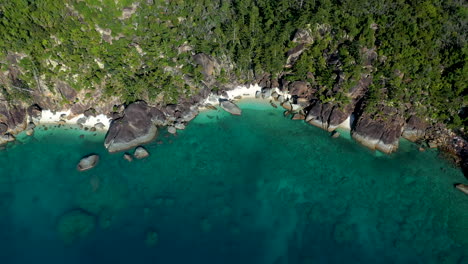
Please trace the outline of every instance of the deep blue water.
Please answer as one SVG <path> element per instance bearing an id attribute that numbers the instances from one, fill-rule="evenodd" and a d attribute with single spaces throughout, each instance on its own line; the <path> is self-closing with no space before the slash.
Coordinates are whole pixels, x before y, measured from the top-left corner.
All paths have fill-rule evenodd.
<path id="1" fill-rule="evenodd" d="M 204 112 L 175 137 L 162 131 L 157 140 L 147 146 L 151 157 L 129 163 L 122 158 L 122 153 L 108 154 L 102 144 L 104 136 L 67 127 L 38 129 L 33 137 L 23 137 L 0 154 L 0 263 L 220 263 L 271 264 L 299 263 L 468 263 L 468 197 L 452 187 L 453 183 L 466 181 L 459 170 L 439 157 L 436 150 L 419 152 L 417 146 L 403 141 L 399 152 L 389 156 L 372 152 L 353 142 L 345 133 L 338 139 L 330 138 L 328 133 L 299 121 L 283 118 L 282 110 L 273 108 L 266 104 L 242 102 L 243 116 L 231 116 L 221 111 Z M 99 166 L 87 172 L 76 172 L 76 165 L 81 156 L 97 152 L 101 157 Z"/>

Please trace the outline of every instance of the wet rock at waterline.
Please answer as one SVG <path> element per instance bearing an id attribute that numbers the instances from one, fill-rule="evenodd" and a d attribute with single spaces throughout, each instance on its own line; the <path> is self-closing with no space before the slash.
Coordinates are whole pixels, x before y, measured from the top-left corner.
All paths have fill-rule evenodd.
<path id="1" fill-rule="evenodd" d="M 459 183 L 460 184 L 456 184 L 455 187 L 456 188 L 462 192 L 468 195 L 468 185 Z"/>
<path id="2" fill-rule="evenodd" d="M 99 160 L 99 156 L 94 154 L 92 154 L 81 159 L 78 165 L 77 166 L 77 170 L 80 171 L 84 171 L 89 170 L 93 168 L 98 164 Z"/>
<path id="3" fill-rule="evenodd" d="M 240 115 L 242 114 L 242 110 L 234 103 L 230 101 L 226 100 L 224 100 L 220 102 L 220 105 L 222 109 L 232 114 L 233 115 Z"/>
<path id="4" fill-rule="evenodd" d="M 133 156 L 138 159 L 142 159 L 147 157 L 149 156 L 149 152 L 144 148 L 140 146 L 135 149 L 134 154 Z"/>
<path id="5" fill-rule="evenodd" d="M 104 143 L 109 152 L 115 152 L 125 150 L 149 142 L 154 139 L 157 135 L 158 130 L 152 121 L 151 108 L 144 101 L 140 101 L 131 104 L 125 108 L 123 117 L 112 121 Z"/>

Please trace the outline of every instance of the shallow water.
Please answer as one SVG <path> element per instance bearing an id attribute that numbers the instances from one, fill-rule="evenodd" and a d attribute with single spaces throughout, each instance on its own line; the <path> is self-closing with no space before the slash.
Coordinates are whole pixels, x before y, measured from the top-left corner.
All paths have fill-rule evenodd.
<path id="1" fill-rule="evenodd" d="M 243 116 L 231 116 L 221 111 L 205 111 L 175 137 L 163 132 L 156 141 L 146 146 L 152 155 L 144 160 L 125 161 L 120 154 L 107 154 L 102 144 L 104 134 L 62 128 L 38 129 L 33 137 L 21 137 L 19 142 L 0 152 L 0 263 L 253 263 L 257 264 L 310 263 L 468 263 L 468 197 L 452 187 L 453 183 L 465 180 L 460 171 L 438 157 L 436 151 L 419 152 L 415 145 L 403 142 L 399 152 L 389 156 L 371 152 L 345 136 L 334 140 L 324 131 L 301 122 L 284 119 L 281 109 L 274 109 L 266 103 L 262 104 L 246 101 L 240 104 L 243 109 Z M 97 167 L 87 172 L 76 172 L 76 165 L 80 158 L 88 153 L 100 153 L 101 159 Z M 66 222 L 61 216 L 71 211 L 85 217 Z"/>

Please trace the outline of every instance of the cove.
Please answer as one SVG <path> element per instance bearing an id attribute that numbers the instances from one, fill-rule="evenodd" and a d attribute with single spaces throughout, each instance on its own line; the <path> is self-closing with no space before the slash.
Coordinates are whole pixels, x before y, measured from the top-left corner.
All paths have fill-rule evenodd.
<path id="1" fill-rule="evenodd" d="M 399 151 L 391 155 L 383 155 L 369 151 L 345 136 L 334 139 L 326 132 L 302 122 L 283 118 L 283 111 L 257 101 L 241 101 L 242 116 L 232 116 L 220 110 L 203 112 L 175 137 L 163 131 L 154 142 L 146 146 L 151 154 L 147 159 L 128 162 L 122 158 L 122 153 L 108 154 L 103 146 L 104 134 L 77 130 L 72 127 L 39 127 L 33 137 L 21 137 L 0 154 L 0 263 L 256 263 L 260 264 L 307 263 L 468 263 L 468 201 L 466 196 L 452 187 L 453 183 L 463 181 L 464 177 L 458 168 L 439 158 L 436 151 L 419 152 L 416 145 L 402 141 Z M 81 156 L 96 152 L 101 158 L 97 167 L 87 172 L 78 172 L 75 167 Z M 63 223 L 63 214 L 79 212 L 89 217 Z"/>

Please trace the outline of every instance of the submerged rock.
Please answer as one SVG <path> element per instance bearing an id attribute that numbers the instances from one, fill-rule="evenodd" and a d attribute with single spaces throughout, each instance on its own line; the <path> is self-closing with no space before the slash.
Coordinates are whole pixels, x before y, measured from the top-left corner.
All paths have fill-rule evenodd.
<path id="1" fill-rule="evenodd" d="M 156 245 L 157 244 L 159 240 L 159 236 L 157 232 L 156 231 L 151 229 L 147 232 L 145 241 L 146 245 L 151 247 Z"/>
<path id="2" fill-rule="evenodd" d="M 125 108 L 123 117 L 115 120 L 111 123 L 109 130 L 106 136 L 104 144 L 109 152 L 116 152 L 132 148 L 142 144 L 147 143 L 154 139 L 157 135 L 158 131 L 152 120 L 151 109 L 144 101 L 140 101 L 131 104 Z"/>
<path id="3" fill-rule="evenodd" d="M 99 156 L 94 154 L 92 154 L 81 159 L 78 165 L 77 166 L 77 170 L 80 171 L 85 171 L 93 168 L 98 164 L 99 160 Z"/>
<path id="4" fill-rule="evenodd" d="M 66 243 L 72 243 L 76 241 L 84 238 L 88 236 L 94 229 L 96 220 L 94 216 L 80 209 L 75 209 L 60 216 L 57 223 L 57 230 L 62 238 Z"/>
<path id="5" fill-rule="evenodd" d="M 137 147 L 134 152 L 133 156 L 138 159 L 142 159 L 147 157 L 149 156 L 149 152 L 143 147 L 139 146 L 141 147 Z"/>
<path id="6" fill-rule="evenodd" d="M 226 100 L 222 101 L 220 103 L 221 108 L 230 113 L 233 115 L 241 115 L 242 112 L 240 108 L 234 103 L 230 101 Z"/>
<path id="7" fill-rule="evenodd" d="M 133 158 L 130 154 L 126 153 L 123 155 L 123 158 L 129 162 L 132 162 L 133 160 Z"/>

